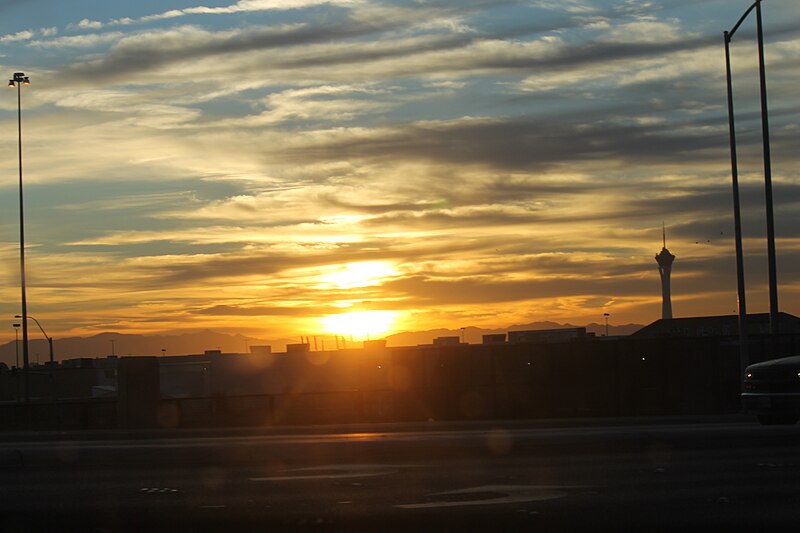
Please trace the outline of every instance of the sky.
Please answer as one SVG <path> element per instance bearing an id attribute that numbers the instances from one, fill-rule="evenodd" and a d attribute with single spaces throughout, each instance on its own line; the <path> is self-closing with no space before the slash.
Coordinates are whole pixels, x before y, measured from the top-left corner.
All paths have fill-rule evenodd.
<path id="1" fill-rule="evenodd" d="M 732 27 L 751 1 L 651 0 L 230 0 L 210 1 L 0 0 L 0 62 L 5 73 L 24 72 L 32 83 L 21 88 L 28 310 L 54 338 L 103 332 L 150 333 L 211 329 L 269 338 L 321 335 L 379 336 L 396 331 L 475 326 L 497 328 L 543 320 L 580 325 L 595 322 L 646 324 L 661 317 L 660 284 L 655 255 L 662 248 L 662 223 L 666 226 L 667 248 L 677 256 L 672 275 L 674 316 L 735 314 L 737 302 L 722 32 Z M 800 314 L 799 137 L 798 72 L 800 13 L 795 0 L 766 0 L 763 5 L 767 64 L 781 311 Z M 763 173 L 755 21 L 751 15 L 734 39 L 732 54 L 743 205 L 748 311 L 768 311 Z M 0 309 L 9 319 L 0 338 L 13 339 L 12 316 L 20 312 L 17 103 L 14 89 L 0 99 Z"/>

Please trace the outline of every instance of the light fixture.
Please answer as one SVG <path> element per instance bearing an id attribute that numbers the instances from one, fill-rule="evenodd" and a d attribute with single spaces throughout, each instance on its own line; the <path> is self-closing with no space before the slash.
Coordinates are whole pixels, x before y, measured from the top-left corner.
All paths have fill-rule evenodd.
<path id="1" fill-rule="evenodd" d="M 11 78 L 8 83 L 9 88 L 14 88 L 18 84 L 29 85 L 30 81 L 28 76 L 21 72 L 17 72 L 13 74 L 12 80 Z"/>

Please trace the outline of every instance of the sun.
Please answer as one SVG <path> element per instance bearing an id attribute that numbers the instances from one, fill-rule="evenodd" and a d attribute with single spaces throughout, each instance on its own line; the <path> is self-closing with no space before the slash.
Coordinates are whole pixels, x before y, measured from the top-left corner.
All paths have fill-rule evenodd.
<path id="1" fill-rule="evenodd" d="M 321 320 L 325 329 L 329 334 L 351 337 L 358 340 L 382 338 L 390 333 L 398 314 L 392 311 L 384 311 L 374 310 L 372 311 L 358 311 L 326 316 Z"/>

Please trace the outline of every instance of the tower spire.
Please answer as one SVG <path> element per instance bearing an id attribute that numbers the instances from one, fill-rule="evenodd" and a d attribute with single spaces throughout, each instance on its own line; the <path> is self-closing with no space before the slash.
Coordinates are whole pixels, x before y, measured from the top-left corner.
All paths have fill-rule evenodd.
<path id="1" fill-rule="evenodd" d="M 672 264 L 676 257 L 668 251 L 666 247 L 666 238 L 665 223 L 662 221 L 662 237 L 663 247 L 660 253 L 654 256 L 658 264 L 662 287 L 662 319 L 671 319 L 673 316 L 672 312 L 671 299 L 670 277 Z"/>

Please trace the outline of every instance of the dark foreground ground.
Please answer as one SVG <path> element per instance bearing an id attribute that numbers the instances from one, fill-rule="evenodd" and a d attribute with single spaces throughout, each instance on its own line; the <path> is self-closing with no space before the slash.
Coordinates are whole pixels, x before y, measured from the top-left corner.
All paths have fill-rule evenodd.
<path id="1" fill-rule="evenodd" d="M 33 531 L 377 531 L 585 531 L 768 530 L 796 529 L 800 523 L 800 426 L 761 427 L 748 417 L 734 417 L 580 421 L 448 423 L 301 428 L 274 430 L 205 432 L 0 435 L 0 530 L 4 532 Z"/>

